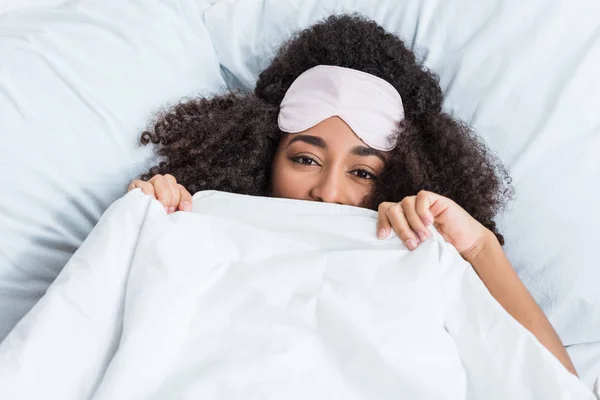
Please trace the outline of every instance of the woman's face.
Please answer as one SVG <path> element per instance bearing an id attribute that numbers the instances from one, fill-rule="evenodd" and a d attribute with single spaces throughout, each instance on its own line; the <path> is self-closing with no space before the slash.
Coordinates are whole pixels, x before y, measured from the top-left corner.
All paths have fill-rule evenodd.
<path id="1" fill-rule="evenodd" d="M 384 153 L 366 146 L 340 117 L 331 117 L 305 131 L 294 134 L 285 134 L 280 143 L 272 165 L 271 185 L 273 197 L 318 201 L 357 206 L 361 206 L 374 187 L 374 181 L 384 169 L 386 157 Z"/>

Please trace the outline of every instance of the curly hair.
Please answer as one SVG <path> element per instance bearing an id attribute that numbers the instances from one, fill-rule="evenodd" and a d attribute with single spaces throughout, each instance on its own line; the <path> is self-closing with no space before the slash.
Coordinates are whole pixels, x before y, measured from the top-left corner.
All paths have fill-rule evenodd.
<path id="1" fill-rule="evenodd" d="M 496 235 L 502 245 L 504 241 L 493 219 L 512 195 L 510 178 L 505 168 L 467 124 L 442 111 L 443 95 L 436 75 L 419 65 L 414 54 L 399 37 L 387 32 L 376 23 L 357 15 L 340 15 L 331 17 L 297 33 L 280 48 L 272 62 L 260 75 L 253 94 L 232 93 L 221 96 L 186 101 L 159 115 L 152 129 L 144 132 L 141 137 L 141 144 L 156 144 L 155 152 L 163 160 L 139 178 L 146 180 L 157 174 L 171 174 L 192 193 L 208 189 L 263 196 L 270 194 L 271 163 L 283 134 L 277 124 L 279 106 L 288 88 L 301 73 L 317 65 L 334 65 L 363 71 L 379 77 L 392 84 L 402 96 L 405 112 L 405 120 L 395 149 L 390 152 L 385 168 L 375 184 L 375 189 L 365 205 L 373 210 L 383 201 L 398 201 L 421 190 L 429 190 L 452 199 Z"/>

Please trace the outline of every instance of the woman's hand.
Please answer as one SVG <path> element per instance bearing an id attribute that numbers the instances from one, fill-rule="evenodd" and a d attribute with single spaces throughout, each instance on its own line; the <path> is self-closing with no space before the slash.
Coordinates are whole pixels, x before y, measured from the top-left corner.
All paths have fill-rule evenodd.
<path id="1" fill-rule="evenodd" d="M 128 188 L 128 192 L 136 188 L 140 188 L 144 193 L 153 196 L 163 204 L 168 215 L 178 210 L 183 211 L 192 211 L 192 197 L 185 187 L 177 183 L 175 177 L 169 174 L 163 175 L 157 174 L 148 181 L 136 180 L 132 181 Z"/>
<path id="2" fill-rule="evenodd" d="M 377 230 L 379 239 L 383 239 L 388 237 L 392 229 L 410 250 L 414 250 L 422 242 L 429 238 L 430 233 L 427 227 L 433 224 L 446 241 L 452 244 L 467 261 L 474 258 L 483 246 L 488 237 L 489 230 L 476 220 L 455 202 L 443 196 L 427 191 L 421 191 L 415 196 L 408 196 L 398 203 L 386 202 L 379 204 Z"/>
<path id="3" fill-rule="evenodd" d="M 478 276 L 498 303 L 516 320 L 527 329 L 572 373 L 577 377 L 577 373 L 559 337 L 541 309 L 521 281 L 508 260 L 494 234 L 486 228 L 453 201 L 447 198 L 428 191 L 421 191 L 415 196 L 406 197 L 399 203 L 383 202 L 378 208 L 378 236 L 383 239 L 387 237 L 393 229 L 410 250 L 415 249 L 419 243 L 427 239 L 430 234 L 426 226 L 433 224 L 444 238 L 456 248 L 464 259 L 471 264 Z"/>

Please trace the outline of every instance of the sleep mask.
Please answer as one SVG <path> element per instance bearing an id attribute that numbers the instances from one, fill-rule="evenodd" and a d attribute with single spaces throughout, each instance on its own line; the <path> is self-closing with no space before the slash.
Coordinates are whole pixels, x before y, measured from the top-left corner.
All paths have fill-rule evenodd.
<path id="1" fill-rule="evenodd" d="M 306 130 L 335 115 L 342 119 L 365 144 L 374 149 L 385 151 L 390 151 L 395 147 L 397 135 L 404 119 L 404 111 L 402 99 L 397 90 L 388 82 L 371 74 L 353 69 L 335 66 L 319 65 L 304 72 L 294 81 L 287 91 L 281 103 L 278 118 L 278 125 L 281 130 L 288 133 L 297 133 Z"/>

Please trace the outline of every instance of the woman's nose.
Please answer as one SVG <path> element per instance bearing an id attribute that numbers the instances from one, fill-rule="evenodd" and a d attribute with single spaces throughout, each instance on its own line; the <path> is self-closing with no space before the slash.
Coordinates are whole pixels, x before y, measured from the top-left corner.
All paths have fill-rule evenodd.
<path id="1" fill-rule="evenodd" d="M 314 187 L 312 189 L 310 195 L 313 200 L 329 203 L 342 204 L 346 204 L 347 193 L 344 186 L 343 179 L 344 177 L 334 171 L 329 172 L 324 174 Z"/>

